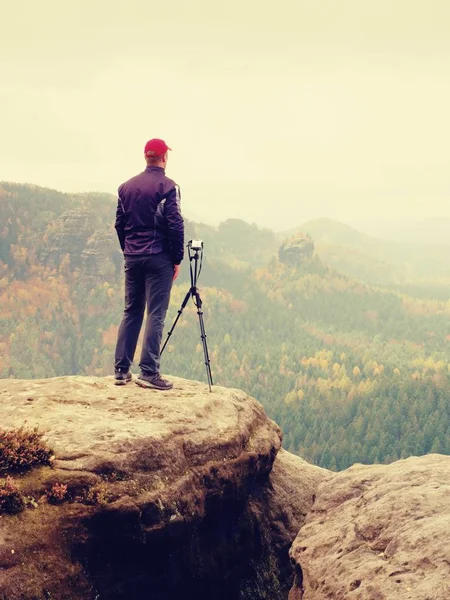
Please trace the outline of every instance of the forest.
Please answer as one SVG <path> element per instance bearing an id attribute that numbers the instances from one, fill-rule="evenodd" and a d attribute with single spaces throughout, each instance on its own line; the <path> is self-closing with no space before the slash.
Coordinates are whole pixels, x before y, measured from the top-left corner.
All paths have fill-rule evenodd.
<path id="1" fill-rule="evenodd" d="M 331 220 L 304 224 L 284 236 L 237 219 L 229 219 L 217 227 L 186 221 L 186 239 L 201 238 L 204 242 L 204 266 L 198 283 L 202 296 L 214 384 L 243 389 L 262 403 L 268 415 L 279 423 L 283 431 L 285 448 L 320 466 L 341 471 L 356 462 L 366 463 L 385 462 L 431 452 L 450 453 L 450 245 L 414 246 L 370 240 Z M 108 194 L 66 194 L 36 186 L 2 183 L 0 189 L 1 222 L 0 227 L 0 378 L 38 378 L 77 374 L 110 375 L 113 371 L 113 352 L 123 307 L 123 261 L 113 228 L 116 199 Z M 188 304 L 163 356 L 163 373 L 207 381 L 195 306 Z M 284 239 L 302 232 L 315 242 L 312 256 L 299 255 L 297 261 L 280 261 L 279 248 Z M 189 268 L 187 259 L 173 291 L 166 326 L 170 326 L 189 287 Z"/>

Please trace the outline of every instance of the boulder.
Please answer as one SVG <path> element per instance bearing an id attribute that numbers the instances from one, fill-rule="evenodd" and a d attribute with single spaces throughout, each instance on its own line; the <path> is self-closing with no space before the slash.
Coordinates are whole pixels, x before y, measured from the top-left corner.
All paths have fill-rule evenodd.
<path id="1" fill-rule="evenodd" d="M 124 600 L 155 600 L 194 599 L 241 600 L 287 598 L 292 575 L 287 551 L 311 506 L 318 482 L 327 473 L 283 451 L 275 461 L 281 445 L 281 432 L 277 425 L 267 418 L 261 405 L 241 391 L 214 386 L 211 394 L 205 384 L 174 378 L 175 388 L 170 391 L 143 390 L 132 383 L 124 387 L 114 387 L 112 378 L 67 377 L 32 381 L 6 380 L 0 381 L 0 421 L 2 429 L 39 426 L 56 456 L 51 466 L 44 466 L 13 477 L 28 506 L 20 515 L 0 515 L 0 590 L 6 600 Z"/>
<path id="2" fill-rule="evenodd" d="M 296 579 L 288 600 L 448 600 L 450 593 L 450 456 L 431 454 L 419 458 L 413 457 L 386 465 L 365 466 L 358 464 L 345 471 L 326 478 L 318 487 L 316 501 L 291 549 L 291 556 L 296 568 Z"/>

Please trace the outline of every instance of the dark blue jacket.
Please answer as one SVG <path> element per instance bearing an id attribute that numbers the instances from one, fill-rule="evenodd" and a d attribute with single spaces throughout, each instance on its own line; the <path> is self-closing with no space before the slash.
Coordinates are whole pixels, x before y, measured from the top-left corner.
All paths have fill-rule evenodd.
<path id="1" fill-rule="evenodd" d="M 184 224 L 180 209 L 180 190 L 174 181 L 165 176 L 164 168 L 153 166 L 148 166 L 143 172 L 127 181 L 120 186 L 118 192 L 118 202 L 115 226 L 121 247 L 125 255 L 146 255 L 164 252 L 169 253 L 174 264 L 180 264 L 184 254 Z"/>

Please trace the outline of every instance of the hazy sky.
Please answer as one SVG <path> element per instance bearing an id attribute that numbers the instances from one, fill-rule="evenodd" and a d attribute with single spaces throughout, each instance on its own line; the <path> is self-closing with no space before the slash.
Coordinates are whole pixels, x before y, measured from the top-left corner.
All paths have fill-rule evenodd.
<path id="1" fill-rule="evenodd" d="M 143 168 L 143 146 L 149 137 L 163 137 L 173 149 L 167 172 L 181 185 L 184 210 L 211 221 L 236 216 L 277 228 L 288 228 L 314 216 L 328 216 L 352 222 L 388 217 L 450 216 L 450 0 L 229 0 L 220 3 L 213 0 L 130 0 L 118 3 L 104 0 L 17 0 L 3 3 L 0 43 L 0 180 L 30 182 L 67 191 L 99 190 L 114 193 L 120 183 Z"/>

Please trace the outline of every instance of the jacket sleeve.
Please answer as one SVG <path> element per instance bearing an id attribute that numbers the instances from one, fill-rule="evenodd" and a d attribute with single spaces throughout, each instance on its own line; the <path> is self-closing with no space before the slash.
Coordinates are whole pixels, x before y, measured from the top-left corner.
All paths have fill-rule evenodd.
<path id="1" fill-rule="evenodd" d="M 181 199 L 179 187 L 177 185 L 168 193 L 165 203 L 165 213 L 168 229 L 168 234 L 171 250 L 171 257 L 174 265 L 180 264 L 184 256 L 184 223 L 180 208 L 180 199 Z"/>
<path id="2" fill-rule="evenodd" d="M 122 202 L 119 195 L 116 214 L 115 227 L 119 241 L 122 252 L 125 248 L 125 217 L 123 209 Z"/>

